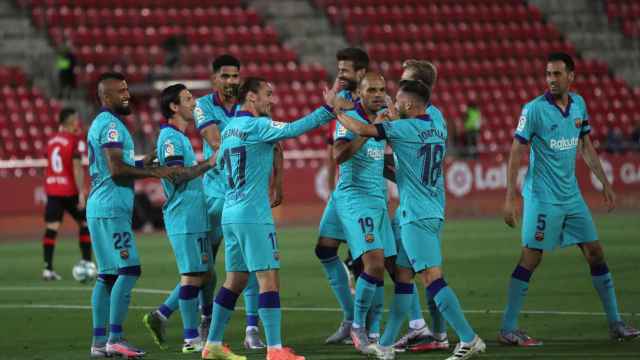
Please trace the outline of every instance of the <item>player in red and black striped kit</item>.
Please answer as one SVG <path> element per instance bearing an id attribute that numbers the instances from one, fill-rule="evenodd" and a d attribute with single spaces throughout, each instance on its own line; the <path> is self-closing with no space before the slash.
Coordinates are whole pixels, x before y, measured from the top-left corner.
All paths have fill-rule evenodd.
<path id="1" fill-rule="evenodd" d="M 79 225 L 79 243 L 83 262 L 91 262 L 91 243 L 85 215 L 86 198 L 84 188 L 84 171 L 82 167 L 82 155 L 86 150 L 86 146 L 80 135 L 80 120 L 77 112 L 71 108 L 63 108 L 59 115 L 59 131 L 47 142 L 47 166 L 45 176 L 45 190 L 47 197 L 45 212 L 46 229 L 43 238 L 43 247 L 45 267 L 42 276 L 44 280 L 60 280 L 61 278 L 53 269 L 53 256 L 57 234 L 65 211 L 69 213 Z"/>

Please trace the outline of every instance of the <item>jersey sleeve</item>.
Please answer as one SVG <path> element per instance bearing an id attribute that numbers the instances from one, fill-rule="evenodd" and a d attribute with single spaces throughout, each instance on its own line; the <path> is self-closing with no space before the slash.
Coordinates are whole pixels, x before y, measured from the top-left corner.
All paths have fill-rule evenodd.
<path id="1" fill-rule="evenodd" d="M 520 117 L 518 123 L 517 127 L 515 131 L 514 136 L 520 143 L 525 144 L 529 143 L 532 137 L 535 133 L 535 127 L 537 119 L 537 115 L 535 107 L 528 104 L 523 109 Z"/>
<path id="2" fill-rule="evenodd" d="M 355 134 L 341 124 L 341 123 L 337 122 L 335 128 L 334 135 L 333 133 L 333 138 L 334 142 L 341 140 L 346 141 L 351 141 L 355 138 Z"/>
<path id="3" fill-rule="evenodd" d="M 194 116 L 197 128 L 200 132 L 206 128 L 211 125 L 216 125 L 220 123 L 220 120 L 215 113 L 211 107 L 207 106 L 200 101 L 198 101 L 194 110 Z"/>
<path id="4" fill-rule="evenodd" d="M 407 121 L 386 121 L 381 123 L 374 124 L 378 131 L 378 136 L 374 139 L 380 140 L 384 139 L 388 140 L 392 142 L 399 139 L 404 138 L 407 131 L 407 125 L 409 125 Z"/>
<path id="5" fill-rule="evenodd" d="M 334 113 L 325 107 L 321 107 L 305 117 L 289 123 L 275 121 L 268 118 L 256 118 L 254 124 L 258 139 L 265 142 L 276 142 L 284 139 L 296 137 L 306 132 L 326 123 L 335 117 Z"/>
<path id="6" fill-rule="evenodd" d="M 74 141 L 72 152 L 72 158 L 75 159 L 80 159 L 82 156 L 86 151 L 86 145 L 83 139 L 79 137 L 76 137 Z"/>
<path id="7" fill-rule="evenodd" d="M 101 148 L 117 148 L 122 149 L 125 136 L 126 130 L 122 124 L 118 120 L 114 119 L 105 124 L 100 131 L 98 140 Z"/>
<path id="8" fill-rule="evenodd" d="M 589 116 L 587 106 L 584 100 L 582 99 L 583 118 L 582 121 L 580 131 L 580 137 L 582 137 L 590 133 L 591 131 L 590 117 Z"/>
<path id="9" fill-rule="evenodd" d="M 162 143 L 158 144 L 158 156 L 161 160 L 161 164 L 163 164 L 166 166 L 184 166 L 184 145 L 181 139 L 174 135 L 169 135 L 163 139 Z"/>

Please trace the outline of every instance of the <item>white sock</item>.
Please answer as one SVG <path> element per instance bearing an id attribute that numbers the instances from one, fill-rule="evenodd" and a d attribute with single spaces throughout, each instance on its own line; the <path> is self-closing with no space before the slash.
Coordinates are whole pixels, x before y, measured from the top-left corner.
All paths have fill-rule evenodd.
<path id="1" fill-rule="evenodd" d="M 412 329 L 419 329 L 423 328 L 426 324 L 425 320 L 423 319 L 418 319 L 414 320 L 411 320 L 409 323 L 409 327 Z"/>
<path id="2" fill-rule="evenodd" d="M 190 339 L 184 339 L 184 341 L 191 344 L 196 343 L 200 343 L 202 341 L 199 335 L 198 337 Z"/>
<path id="3" fill-rule="evenodd" d="M 378 339 L 380 338 L 380 334 L 378 333 L 371 333 L 367 336 L 370 338 L 374 339 Z"/>
<path id="4" fill-rule="evenodd" d="M 248 332 L 255 330 L 255 331 L 259 331 L 259 328 L 256 326 L 246 326 L 246 327 L 245 331 Z"/>
<path id="5" fill-rule="evenodd" d="M 282 344 L 276 344 L 278 345 L 268 346 L 268 349 L 282 349 Z"/>
<path id="6" fill-rule="evenodd" d="M 358 324 L 354 322 L 352 324 L 352 328 L 357 329 L 359 329 L 361 326 Z"/>
<path id="7" fill-rule="evenodd" d="M 207 344 L 215 346 L 221 346 L 222 344 L 222 342 L 220 341 L 207 341 Z"/>

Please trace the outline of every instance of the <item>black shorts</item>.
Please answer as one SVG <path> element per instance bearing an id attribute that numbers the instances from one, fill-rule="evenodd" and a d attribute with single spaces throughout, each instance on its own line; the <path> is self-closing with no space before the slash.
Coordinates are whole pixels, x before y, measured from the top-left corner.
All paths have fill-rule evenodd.
<path id="1" fill-rule="evenodd" d="M 47 196 L 47 201 L 45 209 L 45 222 L 61 222 L 65 211 L 71 215 L 78 223 L 86 220 L 85 210 L 78 210 L 78 204 L 79 200 L 77 195 L 72 196 Z"/>

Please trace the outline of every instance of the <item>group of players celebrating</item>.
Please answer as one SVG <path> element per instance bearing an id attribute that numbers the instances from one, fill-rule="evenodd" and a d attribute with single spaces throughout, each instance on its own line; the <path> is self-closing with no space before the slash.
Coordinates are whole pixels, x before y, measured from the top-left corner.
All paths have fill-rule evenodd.
<path id="1" fill-rule="evenodd" d="M 383 75 L 369 70 L 369 56 L 359 48 L 344 48 L 337 53 L 338 76 L 332 88 L 323 92 L 325 104 L 299 120 L 287 124 L 270 119 L 275 90 L 269 80 L 257 77 L 240 78 L 241 63 L 232 55 L 223 55 L 212 61 L 213 92 L 196 100 L 183 84 L 168 86 L 160 96 L 161 111 L 166 120 L 159 133 L 154 153 L 135 161 L 133 140 L 121 117 L 131 114 L 130 97 L 125 78 L 117 73 L 102 74 L 97 87 L 102 107 L 89 128 L 87 141 L 91 190 L 86 205 L 86 219 L 99 273 L 92 295 L 93 333 L 91 356 L 138 358 L 146 354 L 123 339 L 123 328 L 133 288 L 141 272 L 132 220 L 135 179 L 153 177 L 161 179 L 166 198 L 163 210 L 167 235 L 175 255 L 181 279 L 166 300 L 142 320 L 160 347 L 166 348 L 165 325 L 174 310 L 180 310 L 184 331 L 183 353 L 201 353 L 203 359 L 245 360 L 223 343 L 224 332 L 241 292 L 244 297 L 247 325 L 244 346 L 248 349 L 266 349 L 267 360 L 302 360 L 291 348 L 282 346 L 279 286 L 280 253 L 271 208 L 281 204 L 283 151 L 278 141 L 297 136 L 337 119 L 330 154 L 339 167 L 338 181 L 325 207 L 315 251 L 344 316 L 336 332 L 326 339 L 327 344 L 352 343 L 357 351 L 381 359 L 393 359 L 401 351 L 449 350 L 446 324 L 450 325 L 460 340 L 447 360 L 466 359 L 485 351 L 486 346 L 465 318 L 458 298 L 443 277 L 440 234 L 444 223 L 445 199 L 443 165 L 447 147 L 447 124 L 441 112 L 429 101 L 438 75 L 434 65 L 424 60 L 406 60 L 394 101 L 387 93 Z M 603 195 L 611 211 L 616 199 L 589 138 L 589 119 L 583 98 L 569 90 L 574 77 L 574 62 L 568 54 L 550 54 L 546 66 L 547 92 L 525 105 L 515 132 L 508 168 L 508 186 L 505 204 L 505 222 L 512 227 L 518 223 L 517 171 L 526 146 L 531 148 L 529 167 L 523 186 L 522 256 L 511 277 L 508 290 L 508 303 L 497 339 L 503 344 L 527 347 L 543 345 L 518 328 L 517 319 L 523 305 L 532 274 L 545 252 L 560 246 L 578 245 L 590 267 L 594 286 L 602 302 L 613 338 L 624 339 L 640 336 L 640 332 L 624 323 L 620 317 L 612 279 L 589 211 L 579 191 L 575 175 L 576 154 L 578 150 L 603 187 Z M 396 287 L 388 318 L 381 334 L 385 271 Z M 204 140 L 204 160 L 199 162 L 185 131 L 193 122 Z M 224 238 L 226 280 L 216 293 L 215 257 Z M 388 213 L 386 179 L 398 184 L 400 202 L 392 222 Z M 424 318 L 414 280 L 415 274 L 423 285 L 432 322 L 430 329 Z M 339 244 L 347 243 L 353 262 L 347 270 L 338 256 Z M 83 215 L 78 215 L 82 245 L 88 242 Z M 57 211 L 49 210 L 48 223 L 59 222 L 60 203 Z M 354 295 L 350 289 L 348 270 L 356 277 Z M 410 330 L 401 338 L 399 332 L 408 317 Z M 45 236 L 51 245 L 55 227 L 50 225 Z M 264 330 L 266 345 L 259 336 L 259 319 Z M 85 244 L 82 258 L 90 260 Z M 43 275 L 52 276 L 50 264 Z"/>

